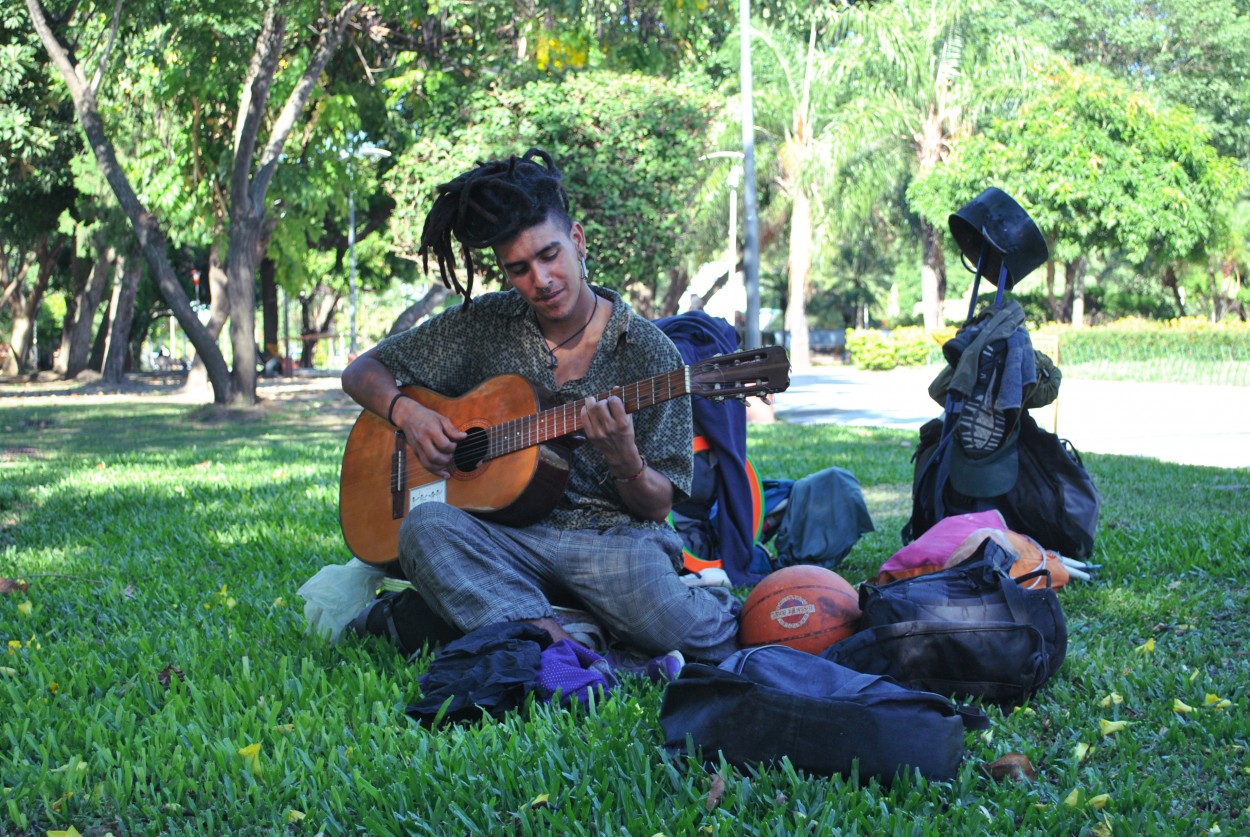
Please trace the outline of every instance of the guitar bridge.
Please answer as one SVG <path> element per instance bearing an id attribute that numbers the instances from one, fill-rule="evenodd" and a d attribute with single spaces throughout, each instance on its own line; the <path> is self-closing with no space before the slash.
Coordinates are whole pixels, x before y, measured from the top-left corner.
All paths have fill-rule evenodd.
<path id="1" fill-rule="evenodd" d="M 392 502 L 392 519 L 398 520 L 405 516 L 408 508 L 404 494 L 407 480 L 406 438 L 400 430 L 394 433 L 395 441 L 394 450 L 391 457 L 390 480 L 390 490 Z"/>

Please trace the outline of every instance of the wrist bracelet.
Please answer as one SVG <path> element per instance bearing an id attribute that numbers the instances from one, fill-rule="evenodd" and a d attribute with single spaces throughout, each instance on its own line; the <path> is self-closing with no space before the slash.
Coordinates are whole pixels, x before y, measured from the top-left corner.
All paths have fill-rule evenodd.
<path id="1" fill-rule="evenodd" d="M 623 478 L 621 477 L 614 477 L 615 482 L 622 484 L 631 483 L 639 479 L 647 469 L 648 466 L 645 457 L 640 455 L 641 465 L 640 469 L 636 473 L 631 476 Z"/>
<path id="2" fill-rule="evenodd" d="M 388 408 L 387 415 L 387 421 L 393 425 L 393 411 L 396 404 L 401 397 L 405 397 L 402 391 L 397 393 L 392 399 Z"/>

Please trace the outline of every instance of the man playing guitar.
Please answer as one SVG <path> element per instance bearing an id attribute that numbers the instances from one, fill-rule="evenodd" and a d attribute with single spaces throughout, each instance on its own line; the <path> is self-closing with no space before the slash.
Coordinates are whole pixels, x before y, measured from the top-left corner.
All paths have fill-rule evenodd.
<path id="1" fill-rule="evenodd" d="M 693 659 L 716 663 L 737 649 L 737 599 L 725 588 L 689 587 L 677 577 L 682 543 L 665 522 L 673 503 L 689 493 L 692 468 L 690 399 L 676 397 L 632 414 L 618 395 L 620 385 L 680 368 L 683 361 L 669 339 L 612 291 L 588 283 L 584 227 L 572 220 L 560 172 L 549 154 L 535 148 L 523 156 L 484 163 L 441 186 L 424 225 L 420 252 L 434 252 L 442 280 L 464 297 L 465 303 L 384 341 L 355 360 L 343 373 L 343 389 L 363 407 L 395 426 L 421 467 L 437 478 L 428 494 L 403 495 L 407 513 L 399 527 L 397 561 L 428 605 L 444 621 L 463 633 L 496 622 L 527 622 L 547 630 L 554 639 L 571 638 L 555 617 L 554 604 L 589 610 L 619 643 L 651 656 L 676 650 Z M 400 391 L 415 385 L 455 399 L 499 375 L 515 374 L 553 393 L 555 404 L 576 404 L 576 419 L 586 443 L 575 450 L 565 490 L 550 512 L 533 522 L 501 522 L 442 501 L 441 485 L 474 478 L 472 462 L 461 462 L 467 427 Z M 469 250 L 491 248 L 511 288 L 472 297 L 474 270 Z M 455 243 L 460 244 L 466 283 L 456 274 Z"/>

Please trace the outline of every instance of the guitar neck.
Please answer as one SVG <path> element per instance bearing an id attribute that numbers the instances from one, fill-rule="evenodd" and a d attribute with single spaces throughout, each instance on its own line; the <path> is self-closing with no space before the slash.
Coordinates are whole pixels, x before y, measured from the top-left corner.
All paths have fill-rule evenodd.
<path id="1" fill-rule="evenodd" d="M 489 428 L 489 450 L 486 459 L 499 457 L 564 436 L 579 432 L 582 428 L 580 417 L 583 401 L 579 399 L 524 417 L 511 420 Z M 627 413 L 633 413 L 641 409 L 689 394 L 690 388 L 688 368 L 683 367 L 673 371 L 595 395 L 596 400 L 603 400 L 613 396 L 619 397 L 623 402 Z"/>

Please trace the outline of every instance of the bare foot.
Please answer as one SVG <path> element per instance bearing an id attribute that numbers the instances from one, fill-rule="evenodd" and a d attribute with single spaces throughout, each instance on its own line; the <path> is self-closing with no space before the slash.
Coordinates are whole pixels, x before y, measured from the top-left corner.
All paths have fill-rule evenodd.
<path id="1" fill-rule="evenodd" d="M 577 641 L 561 626 L 557 620 L 551 617 L 543 617 L 538 619 L 526 620 L 523 621 L 547 631 L 554 641 L 565 639 L 575 642 Z"/>

